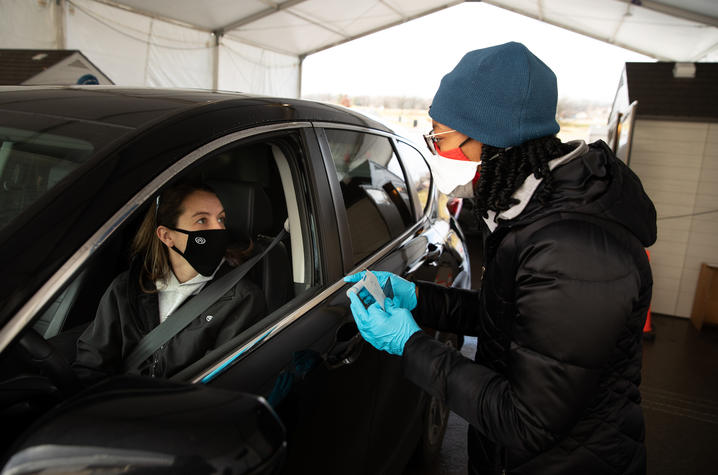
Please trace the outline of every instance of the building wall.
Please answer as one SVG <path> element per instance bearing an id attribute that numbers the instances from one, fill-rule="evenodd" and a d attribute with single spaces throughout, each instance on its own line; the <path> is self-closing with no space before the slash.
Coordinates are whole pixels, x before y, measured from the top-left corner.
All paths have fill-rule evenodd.
<path id="1" fill-rule="evenodd" d="M 718 212 L 704 213 L 718 209 L 718 124 L 710 123 L 646 120 L 639 117 L 635 124 L 630 162 L 630 166 L 640 178 L 646 191 L 652 199 L 656 207 L 658 216 L 658 241 L 650 248 L 654 282 L 652 308 L 653 312 L 685 317 L 690 316 L 700 266 L 702 262 L 718 263 Z"/>

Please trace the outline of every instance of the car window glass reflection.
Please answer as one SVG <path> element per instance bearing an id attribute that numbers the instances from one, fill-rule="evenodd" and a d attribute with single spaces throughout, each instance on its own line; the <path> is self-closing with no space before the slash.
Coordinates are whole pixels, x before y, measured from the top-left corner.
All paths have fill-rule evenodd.
<path id="1" fill-rule="evenodd" d="M 425 210 L 426 206 L 429 201 L 429 191 L 431 183 L 431 175 L 430 170 L 426 162 L 420 152 L 413 147 L 403 142 L 399 141 L 397 143 L 398 150 L 407 173 L 416 191 L 421 210 Z"/>
<path id="2" fill-rule="evenodd" d="M 351 131 L 328 129 L 326 133 L 347 212 L 352 242 L 354 264 L 358 263 L 370 254 L 396 237 L 413 224 L 414 218 L 411 209 L 411 202 L 403 171 L 389 139 L 381 136 Z"/>
<path id="3" fill-rule="evenodd" d="M 30 121 L 25 117 L 9 111 L 3 111 L 0 115 L 0 229 L 9 225 L 29 207 L 44 196 L 66 177 L 91 158 L 99 145 L 110 141 L 128 132 L 127 128 L 102 124 L 91 124 L 36 115 Z M 4 124 L 13 124 L 12 128 Z"/>
<path id="4" fill-rule="evenodd" d="M 30 131 L 0 127 L 0 180 L 2 184 L 0 188 L 0 221 L 7 224 L 85 160 L 93 150 L 92 145 L 86 141 L 51 134 L 35 133 Z"/>

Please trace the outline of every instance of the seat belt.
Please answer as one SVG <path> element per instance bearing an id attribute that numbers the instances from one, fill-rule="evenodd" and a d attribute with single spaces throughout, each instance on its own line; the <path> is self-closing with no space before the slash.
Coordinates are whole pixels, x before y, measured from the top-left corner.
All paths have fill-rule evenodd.
<path id="1" fill-rule="evenodd" d="M 287 233 L 283 227 L 280 232 L 262 252 L 226 274 L 211 284 L 171 315 L 167 319 L 145 335 L 127 357 L 124 366 L 125 372 L 136 372 L 140 365 L 164 344 L 177 334 L 204 311 L 236 285 L 256 263 L 260 261 Z"/>

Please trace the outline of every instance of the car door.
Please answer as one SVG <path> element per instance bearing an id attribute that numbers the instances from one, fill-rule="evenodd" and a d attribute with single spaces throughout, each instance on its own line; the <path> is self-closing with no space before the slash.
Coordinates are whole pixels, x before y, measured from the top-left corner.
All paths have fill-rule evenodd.
<path id="1" fill-rule="evenodd" d="M 347 306 L 333 294 L 345 285 L 341 280 L 343 270 L 334 212 L 321 154 L 312 127 L 300 122 L 247 129 L 220 137 L 191 149 L 185 155 L 159 156 L 170 162 L 157 176 L 142 178 L 125 192 L 124 205 L 112 209 L 116 218 L 96 233 L 90 246 L 92 258 L 71 262 L 77 266 L 63 273 L 63 278 L 37 307 L 51 306 L 59 299 L 63 287 L 76 281 L 88 267 L 106 268 L 106 263 L 120 261 L 132 227 L 152 205 L 157 194 L 165 184 L 190 176 L 214 180 L 218 193 L 230 169 L 255 183 L 255 188 L 280 189 L 285 196 L 283 204 L 268 198 L 268 206 L 282 205 L 289 214 L 286 226 L 292 226 L 288 243 L 293 256 L 301 256 L 300 262 L 287 271 L 294 277 L 294 297 L 221 348 L 213 350 L 203 359 L 172 378 L 234 391 L 243 391 L 264 396 L 280 416 L 287 430 L 288 457 L 286 463 L 288 472 L 333 472 L 340 466 L 345 473 L 364 473 L 369 424 L 367 400 L 372 386 L 364 383 L 373 375 L 367 364 L 373 361 L 363 356 L 364 341 L 359 337 Z M 237 149 L 259 162 L 284 157 L 276 178 L 257 171 L 250 160 L 237 165 L 233 154 Z M 284 216 L 275 216 L 270 225 L 272 234 L 284 225 Z M 78 335 L 63 331 L 58 337 L 72 337 L 73 344 Z M 83 287 L 95 285 L 94 278 L 84 278 Z M 85 325 L 94 313 L 83 312 Z M 254 236 L 257 245 L 265 238 L 260 233 Z M 258 148 L 267 152 L 270 156 L 256 155 Z M 165 129 L 162 136 L 173 136 L 172 130 Z M 130 151 L 119 150 L 118 155 L 131 155 Z M 143 171 L 142 167 L 133 169 L 134 176 Z M 145 146 L 145 154 L 158 151 Z M 116 272 L 113 268 L 105 273 L 112 277 Z M 98 307 L 96 299 L 86 307 Z M 104 289 L 107 283 L 97 283 L 96 287 Z M 112 205 L 122 198 L 113 195 Z M 236 213 L 228 209 L 229 220 Z M 149 180 L 139 192 L 134 191 Z M 224 207 L 233 208 L 228 200 Z M 156 167 L 157 158 L 151 164 Z"/>
<path id="2" fill-rule="evenodd" d="M 254 467 L 261 471 L 280 465 L 285 445 L 283 429 L 265 402 L 233 392 L 203 391 L 186 384 L 165 385 L 163 381 L 141 379 L 94 387 L 82 392 L 68 404 L 44 413 L 78 390 L 70 365 L 77 333 L 66 331 L 69 324 L 88 323 L 97 307 L 97 299 L 89 296 L 96 290 L 104 291 L 107 278 L 113 278 L 117 271 L 112 264 L 120 262 L 133 224 L 151 209 L 158 190 L 165 183 L 178 177 L 211 154 L 244 137 L 287 128 L 293 130 L 300 126 L 280 124 L 232 134 L 198 145 L 191 136 L 173 142 L 170 150 L 156 150 L 166 142 L 148 133 L 125 149 L 119 146 L 115 155 L 87 170 L 73 182 L 52 190 L 54 199 L 38 200 L 32 214 L 23 215 L 14 229 L 16 246 L 24 251 L 13 257 L 7 249 L 2 257 L 16 267 L 8 267 L 21 277 L 29 268 L 43 276 L 55 272 L 0 330 L 0 339 L 4 343 L 0 357 L 0 410 L 4 424 L 1 448 L 4 456 L 13 456 L 5 449 L 22 438 L 30 452 L 14 460 L 13 473 L 26 473 L 28 457 L 35 459 L 35 467 L 56 469 L 68 462 L 68 471 L 81 469 L 84 460 L 92 465 L 141 469 L 149 465 L 171 465 L 188 454 L 215 457 L 225 450 L 198 438 L 215 436 L 226 430 L 224 441 L 236 447 L 218 458 L 229 469 Z M 32 231 L 42 230 L 49 235 L 38 243 L 58 243 L 32 255 L 37 244 L 17 240 Z M 42 164 L 51 163 L 48 150 L 52 150 L 54 137 L 30 134 L 42 147 Z M 61 357 L 59 341 L 48 342 L 37 333 L 40 329 L 47 338 L 72 337 L 69 356 Z M 58 141 L 62 150 L 88 145 L 66 139 Z M 102 270 L 103 281 L 86 276 L 93 266 Z M 21 435 L 39 415 L 45 415 L 42 424 Z M 49 313 L 50 320 L 40 328 L 31 328 Z M 33 450 L 48 444 L 55 447 L 50 452 Z M 181 393 L 176 406 L 171 409 L 170 398 Z M 113 449 L 120 449 L 101 461 L 95 460 Z M 154 159 L 143 166 L 143 151 Z M 24 183 L 41 183 L 31 175 Z M 103 398 L 96 395 L 103 390 L 113 393 Z M 34 174 L 47 173 L 44 168 L 36 167 Z M 64 226 L 58 230 L 51 226 L 58 221 Z M 209 128 L 213 126 L 208 117 L 202 117 Z M 67 315 L 82 317 L 76 323 Z M 222 425 L 222 412 L 222 408 L 228 425 Z M 138 432 L 150 437 L 144 443 Z M 58 326 L 55 315 L 64 317 Z M 25 148 L 21 153 L 30 154 L 31 148 Z M 80 206 L 67 206 L 80 200 Z M 59 310 L 68 306 L 67 314 Z M 202 464 L 202 458 L 193 461 Z"/>
<path id="3" fill-rule="evenodd" d="M 429 241 L 415 218 L 415 201 L 389 136 L 362 130 L 324 124 L 322 137 L 326 142 L 325 152 L 331 159 L 328 173 L 333 179 L 338 215 L 342 221 L 340 234 L 344 251 L 345 272 L 350 273 L 364 268 L 387 271 L 408 277 L 426 259 Z M 394 472 L 403 468 L 419 437 L 419 429 L 426 400 L 424 394 L 401 376 L 401 359 L 370 347 L 367 351 L 375 361 L 375 372 L 371 381 L 373 386 L 368 465 L 369 473 Z"/>
<path id="4" fill-rule="evenodd" d="M 324 129 L 319 138 L 326 140 L 325 153 L 331 156 L 327 174 L 335 177 L 335 203 L 339 203 L 337 214 L 345 223 L 340 224 L 346 273 L 350 273 L 365 268 L 392 272 L 408 279 L 426 280 L 445 285 L 463 285 L 462 273 L 468 273 L 468 260 L 457 249 L 463 250 L 463 243 L 451 228 L 448 213 L 438 209 L 437 195 L 431 186 L 431 177 L 428 167 L 418 151 L 407 144 L 379 132 L 322 123 Z M 373 409 L 369 450 L 369 473 L 394 473 L 401 470 L 422 437 L 437 439 L 440 446 L 443 426 L 439 435 L 424 433 L 435 429 L 427 426 L 429 396 L 401 376 L 401 358 L 371 348 L 369 352 L 376 361 L 375 388 L 372 401 Z M 399 160 L 396 149 L 403 149 L 405 161 Z M 445 408 L 439 408 L 445 419 L 448 412 Z"/>
<path id="5" fill-rule="evenodd" d="M 237 345 L 204 369 L 192 375 L 194 381 L 217 387 L 263 395 L 272 404 L 286 427 L 288 450 L 285 472 L 293 473 L 367 473 L 366 447 L 370 438 L 371 420 L 370 413 L 376 362 L 358 333 L 342 289 L 348 286 L 342 281 L 344 272 L 335 211 L 330 188 L 316 136 L 312 129 L 303 127 L 298 147 L 277 147 L 287 161 L 293 196 L 286 201 L 295 203 L 304 242 L 305 258 L 301 264 L 294 262 L 292 266 L 303 265 L 310 284 L 303 294 L 279 308 Z M 290 235 L 298 232 L 290 223 Z M 287 220 L 292 222 L 292 210 Z"/>

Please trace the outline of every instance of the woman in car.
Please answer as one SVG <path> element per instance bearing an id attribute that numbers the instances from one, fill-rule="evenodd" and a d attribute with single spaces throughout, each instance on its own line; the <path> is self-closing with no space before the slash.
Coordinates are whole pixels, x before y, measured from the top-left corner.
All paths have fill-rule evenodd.
<path id="1" fill-rule="evenodd" d="M 143 336 L 171 316 L 185 302 L 242 260 L 246 252 L 228 251 L 228 233 L 225 227 L 225 210 L 217 195 L 204 185 L 180 184 L 163 191 L 146 215 L 132 243 L 130 269 L 115 278 L 102 297 L 95 319 L 79 338 L 74 366 L 79 377 L 86 382 L 93 382 L 107 376 L 123 372 L 126 359 Z M 265 301 L 261 290 L 246 278 L 242 278 L 235 286 L 159 349 L 139 367 L 139 374 L 155 377 L 169 377 L 236 335 L 265 315 Z"/>
<path id="2" fill-rule="evenodd" d="M 644 249 L 656 240 L 656 211 L 636 175 L 601 141 L 588 145 L 582 141 L 563 143 L 554 135 L 560 130 L 555 118 L 557 99 L 556 77 L 548 67 L 520 43 L 508 43 L 467 53 L 457 66 L 443 78 L 429 111 L 434 126 L 427 143 L 446 165 L 435 171 L 447 193 L 471 191 L 476 209 L 489 231 L 485 247 L 485 270 L 480 291 L 448 288 L 425 282 L 412 283 L 390 273 L 378 272 L 380 286 L 390 278 L 394 297 L 381 308 L 367 295 L 350 294 L 352 311 L 364 338 L 376 347 L 401 356 L 404 376 L 447 404 L 470 423 L 468 445 L 470 474 L 642 474 L 646 472 L 645 428 L 640 403 L 642 329 L 651 296 L 652 278 Z M 416 322 L 429 328 L 478 337 L 474 361 L 422 332 Z M 346 278 L 353 283 L 362 277 L 358 274 Z M 471 185 L 478 168 L 478 182 Z M 366 310 L 360 298 L 371 304 Z"/>

